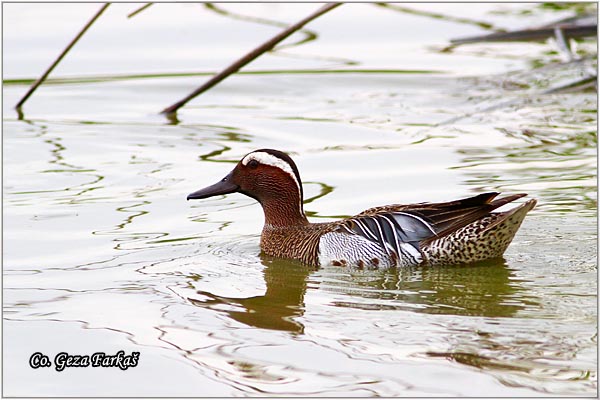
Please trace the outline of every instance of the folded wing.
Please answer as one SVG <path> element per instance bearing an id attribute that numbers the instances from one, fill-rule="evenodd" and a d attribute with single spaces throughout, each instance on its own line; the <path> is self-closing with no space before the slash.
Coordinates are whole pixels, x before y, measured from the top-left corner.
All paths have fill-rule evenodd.
<path id="1" fill-rule="evenodd" d="M 500 193 L 490 192 L 473 197 L 445 203 L 424 203 L 408 205 L 395 205 L 370 209 L 354 217 L 343 221 L 339 226 L 337 231 L 360 236 L 378 244 L 392 258 L 398 257 L 400 262 L 405 256 L 418 263 L 421 259 L 420 246 L 424 243 L 442 237 L 459 229 L 487 215 L 495 209 L 526 195 L 518 194 L 496 200 L 492 200 Z"/>

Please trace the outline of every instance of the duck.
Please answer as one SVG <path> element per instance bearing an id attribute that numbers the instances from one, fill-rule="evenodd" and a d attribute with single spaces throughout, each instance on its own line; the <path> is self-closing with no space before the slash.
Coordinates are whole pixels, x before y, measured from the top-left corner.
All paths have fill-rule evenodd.
<path id="1" fill-rule="evenodd" d="M 188 195 L 187 200 L 203 199 L 238 192 L 256 200 L 263 207 L 264 223 L 260 239 L 260 247 L 263 254 L 278 258 L 296 260 L 313 267 L 336 266 L 364 269 L 383 269 L 399 267 L 454 265 L 467 264 L 502 257 L 528 212 L 536 206 L 536 199 L 531 199 L 509 210 L 500 212 L 494 210 L 528 195 L 523 193 L 498 197 L 500 192 L 489 192 L 458 200 L 436 203 L 394 204 L 370 208 L 350 218 L 320 223 L 309 222 L 303 209 L 303 188 L 298 168 L 290 156 L 282 151 L 264 148 L 247 153 L 226 176 L 218 182 Z"/>

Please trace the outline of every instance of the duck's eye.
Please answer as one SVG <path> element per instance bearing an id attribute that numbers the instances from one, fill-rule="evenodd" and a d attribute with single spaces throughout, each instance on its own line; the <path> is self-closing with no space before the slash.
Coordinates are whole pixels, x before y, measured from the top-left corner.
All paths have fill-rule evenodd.
<path id="1" fill-rule="evenodd" d="M 258 161 L 254 160 L 250 160 L 247 165 L 247 166 L 251 168 L 255 168 L 259 165 Z"/>

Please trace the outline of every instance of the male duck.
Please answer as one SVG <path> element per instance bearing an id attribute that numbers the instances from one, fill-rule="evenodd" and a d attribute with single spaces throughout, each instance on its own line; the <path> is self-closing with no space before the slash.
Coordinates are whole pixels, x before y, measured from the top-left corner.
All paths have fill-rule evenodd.
<path id="1" fill-rule="evenodd" d="M 448 265 L 474 262 L 501 256 L 509 245 L 525 216 L 536 205 L 536 200 L 532 199 L 506 212 L 491 212 L 496 209 L 527 194 L 517 194 L 494 200 L 499 193 L 493 192 L 481 194 L 477 196 L 444 203 L 422 203 L 406 205 L 391 205 L 372 208 L 348 219 L 323 223 L 309 223 L 303 209 L 303 191 L 299 172 L 293 160 L 286 153 L 270 149 L 260 149 L 246 155 L 227 176 L 217 183 L 188 195 L 187 199 L 202 199 L 235 192 L 239 192 L 255 199 L 262 205 L 266 221 L 261 236 L 260 247 L 265 254 L 281 258 L 296 259 L 313 266 L 328 265 L 376 268 L 402 267 L 420 265 Z"/>

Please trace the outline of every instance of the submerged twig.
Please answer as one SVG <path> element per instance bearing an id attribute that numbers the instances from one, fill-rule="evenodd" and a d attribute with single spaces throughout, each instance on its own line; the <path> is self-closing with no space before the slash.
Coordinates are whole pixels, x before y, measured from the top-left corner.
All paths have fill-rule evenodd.
<path id="1" fill-rule="evenodd" d="M 23 97 L 17 104 L 15 108 L 20 112 L 23 105 L 26 101 L 40 85 L 41 85 L 51 72 L 77 42 L 91 26 L 100 16 L 108 7 L 111 3 L 105 3 L 100 9 L 93 17 L 72 40 L 53 63 L 35 83 L 31 87 L 28 91 Z"/>
<path id="2" fill-rule="evenodd" d="M 279 43 L 311 21 L 342 4 L 340 3 L 327 3 L 317 11 L 298 22 L 290 26 L 271 39 L 259 46 L 242 57 L 213 77 L 190 94 L 181 100 L 166 108 L 161 112 L 164 114 L 170 114 L 175 112 L 189 101 L 217 84 L 249 63 L 264 53 L 273 49 Z"/>
<path id="3" fill-rule="evenodd" d="M 597 88 L 597 84 L 598 80 L 597 75 L 593 74 L 568 83 L 561 86 L 552 88 L 547 90 L 542 93 L 546 94 L 567 93 L 573 91 L 579 91 L 584 90 L 590 88 Z"/>

